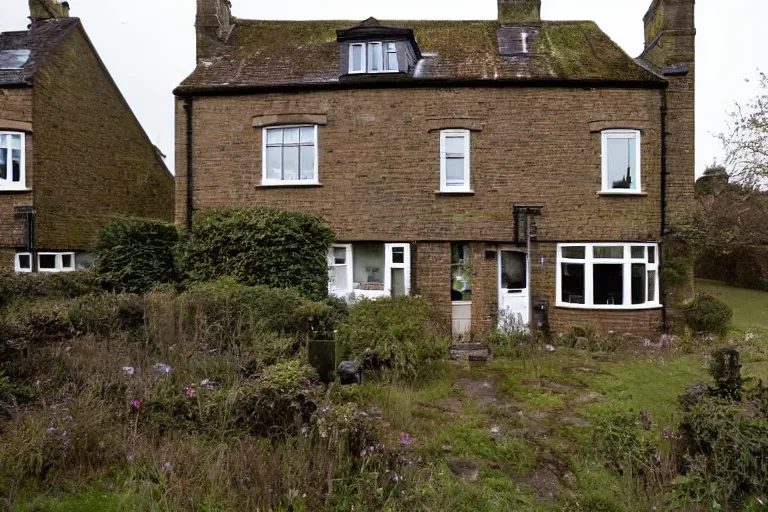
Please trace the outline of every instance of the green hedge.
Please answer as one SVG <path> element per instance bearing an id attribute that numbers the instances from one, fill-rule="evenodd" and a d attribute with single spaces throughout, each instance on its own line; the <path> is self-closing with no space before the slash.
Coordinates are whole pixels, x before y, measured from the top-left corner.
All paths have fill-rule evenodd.
<path id="1" fill-rule="evenodd" d="M 82 271 L 83 272 L 48 273 L 0 274 L 0 307 L 6 306 L 11 303 L 20 300 L 26 300 L 41 298 L 73 298 L 100 292 L 103 290 L 101 277 L 95 273 Z"/>
<path id="2" fill-rule="evenodd" d="M 226 276 L 232 276 L 239 282 L 250 286 L 263 285 L 275 288 L 295 288 L 307 297 L 318 300 L 327 296 L 327 251 L 334 236 L 321 217 L 305 213 L 291 212 L 265 208 L 237 208 L 228 210 L 207 212 L 197 214 L 191 232 L 182 250 L 182 265 L 187 278 L 192 281 L 209 281 Z"/>
<path id="3" fill-rule="evenodd" d="M 696 277 L 721 281 L 732 286 L 768 291 L 768 246 L 736 246 L 725 249 L 707 247 L 699 250 L 696 257 L 695 268 Z"/>
<path id="4" fill-rule="evenodd" d="M 158 284 L 176 282 L 177 276 L 174 253 L 179 240 L 178 232 L 173 225 L 153 219 L 126 217 L 116 217 L 108 220 L 101 228 L 96 253 L 95 271 L 103 275 L 117 289 L 128 292 L 137 293 L 148 291 Z"/>
<path id="5" fill-rule="evenodd" d="M 706 294 L 699 294 L 691 301 L 683 306 L 683 313 L 687 325 L 695 332 L 704 332 L 716 334 L 724 334 L 727 330 L 733 315 L 733 311 L 727 304 L 713 296 Z"/>

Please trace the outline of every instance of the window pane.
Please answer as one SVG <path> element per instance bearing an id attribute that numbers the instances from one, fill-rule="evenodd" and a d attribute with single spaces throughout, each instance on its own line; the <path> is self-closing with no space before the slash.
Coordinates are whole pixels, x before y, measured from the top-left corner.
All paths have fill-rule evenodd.
<path id="1" fill-rule="evenodd" d="M 0 134 L 0 146 L 5 147 L 7 147 L 8 143 L 7 142 L 7 138 L 8 136 L 4 134 Z"/>
<path id="2" fill-rule="evenodd" d="M 68 254 L 64 254 L 66 255 L 62 255 L 62 268 L 69 269 L 73 268 L 72 255 Z"/>
<path id="3" fill-rule="evenodd" d="M 406 295 L 405 286 L 405 269 L 399 268 L 394 268 L 391 270 L 392 288 L 391 293 L 393 297 L 397 297 Z"/>
<path id="4" fill-rule="evenodd" d="M 465 144 L 465 140 L 463 136 L 450 136 L 445 138 L 445 149 L 447 154 L 457 155 L 464 155 Z"/>
<path id="5" fill-rule="evenodd" d="M 631 249 L 631 258 L 634 259 L 645 259 L 645 247 L 641 246 L 633 246 Z"/>
<path id="6" fill-rule="evenodd" d="M 584 264 L 562 263 L 562 301 L 566 303 L 577 304 L 585 304 L 585 287 Z"/>
<path id="7" fill-rule="evenodd" d="M 278 180 L 282 179 L 282 147 L 267 147 L 267 179 L 274 180 Z"/>
<path id="8" fill-rule="evenodd" d="M 392 262 L 395 264 L 405 264 L 405 248 L 392 248 Z"/>
<path id="9" fill-rule="evenodd" d="M 333 257 L 335 265 L 342 265 L 346 264 L 347 250 L 343 247 L 333 247 Z"/>
<path id="10" fill-rule="evenodd" d="M 353 277 L 354 283 L 361 284 L 360 289 L 375 290 L 384 290 L 385 248 L 384 244 L 370 243 L 357 243 L 353 245 Z M 379 284 L 382 286 L 373 286 L 373 284 Z"/>
<path id="11" fill-rule="evenodd" d="M 285 128 L 284 131 L 284 144 L 292 144 L 299 143 L 299 128 Z"/>
<path id="12" fill-rule="evenodd" d="M 623 265 L 619 264 L 595 264 L 593 267 L 593 284 L 594 304 L 599 305 L 619 305 L 623 304 Z"/>
<path id="13" fill-rule="evenodd" d="M 12 182 L 20 182 L 21 162 L 21 154 L 20 150 L 12 150 Z"/>
<path id="14" fill-rule="evenodd" d="M 446 158 L 446 185 L 461 186 L 465 185 L 464 174 L 465 163 L 464 158 Z"/>
<path id="15" fill-rule="evenodd" d="M 21 136 L 19 135 L 11 135 L 10 138 L 10 145 L 11 149 L 15 149 L 20 150 L 21 148 Z"/>
<path id="16" fill-rule="evenodd" d="M 300 168 L 301 174 L 300 179 L 305 180 L 314 180 L 314 146 L 302 146 L 300 149 Z"/>
<path id="17" fill-rule="evenodd" d="M 632 304 L 644 304 L 646 301 L 646 293 L 647 289 L 646 284 L 646 264 L 632 264 L 631 268 Z"/>
<path id="18" fill-rule="evenodd" d="M 31 256 L 29 255 L 20 255 L 18 256 L 18 260 L 19 268 L 22 269 L 31 269 Z"/>
<path id="19" fill-rule="evenodd" d="M 469 243 L 451 243 L 451 301 L 472 300 L 471 283 L 471 255 Z"/>
<path id="20" fill-rule="evenodd" d="M 501 287 L 504 289 L 527 289 L 527 279 L 526 256 L 524 252 L 502 251 L 501 262 Z"/>
<path id="21" fill-rule="evenodd" d="M 56 255 L 39 255 L 39 269 L 56 269 Z"/>
<path id="22" fill-rule="evenodd" d="M 267 140 L 268 144 L 282 144 L 282 129 L 268 129 L 267 132 Z"/>
<path id="23" fill-rule="evenodd" d="M 396 44 L 394 43 L 387 43 L 386 48 L 387 46 L 386 65 L 386 69 L 390 71 L 398 71 L 398 66 Z"/>
<path id="24" fill-rule="evenodd" d="M 368 63 L 369 71 L 379 71 L 381 68 L 381 43 L 368 43 Z"/>
<path id="25" fill-rule="evenodd" d="M 647 283 L 648 293 L 647 298 L 648 302 L 656 302 L 656 271 L 648 271 L 648 279 Z"/>
<path id="26" fill-rule="evenodd" d="M 595 246 L 593 249 L 593 254 L 594 258 L 599 258 L 622 259 L 624 256 L 624 247 L 620 246 Z"/>
<path id="27" fill-rule="evenodd" d="M 355 45 L 350 47 L 351 51 L 352 69 L 354 71 L 362 71 L 363 65 L 362 67 L 363 51 L 363 46 L 359 45 Z"/>
<path id="28" fill-rule="evenodd" d="M 301 127 L 300 130 L 300 143 L 309 143 L 314 144 L 314 139 L 315 127 Z"/>
<path id="29" fill-rule="evenodd" d="M 635 150 L 636 142 L 636 138 L 608 138 L 607 142 L 608 180 L 608 185 L 610 189 L 636 189 L 636 155 Z"/>
<path id="30" fill-rule="evenodd" d="M 347 290 L 351 289 L 348 282 L 347 269 L 346 264 L 341 266 L 336 266 L 331 268 L 333 288 L 340 290 Z"/>
<path id="31" fill-rule="evenodd" d="M 648 246 L 648 262 L 652 264 L 655 264 L 656 260 L 656 247 L 652 246 Z"/>
<path id="32" fill-rule="evenodd" d="M 299 170 L 299 147 L 295 146 L 285 146 L 283 149 L 283 180 L 298 180 L 299 176 L 298 172 Z"/>
<path id="33" fill-rule="evenodd" d="M 566 247 L 562 247 L 562 257 L 572 259 L 585 259 L 586 247 L 584 246 L 568 246 Z"/>
<path id="34" fill-rule="evenodd" d="M 7 158 L 8 150 L 4 148 L 0 148 L 0 179 L 4 180 L 7 179 Z"/>

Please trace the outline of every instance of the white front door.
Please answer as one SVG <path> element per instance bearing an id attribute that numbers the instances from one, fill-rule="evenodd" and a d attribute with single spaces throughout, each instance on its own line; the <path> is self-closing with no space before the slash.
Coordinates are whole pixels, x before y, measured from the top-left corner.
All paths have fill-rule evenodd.
<path id="1" fill-rule="evenodd" d="M 506 250 L 499 250 L 498 255 L 499 281 L 499 321 L 500 327 L 510 328 L 514 326 L 527 330 L 530 323 L 530 312 L 528 259 L 526 253 Z"/>

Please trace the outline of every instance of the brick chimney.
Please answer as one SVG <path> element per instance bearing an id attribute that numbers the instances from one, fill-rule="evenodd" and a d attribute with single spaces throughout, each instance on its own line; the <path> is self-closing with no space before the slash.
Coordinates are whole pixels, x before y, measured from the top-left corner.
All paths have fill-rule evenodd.
<path id="1" fill-rule="evenodd" d="M 661 68 L 687 63 L 693 64 L 695 59 L 695 38 L 696 32 L 694 20 L 695 0 L 654 0 L 643 19 L 645 27 L 645 50 L 642 57 Z"/>
<path id="2" fill-rule="evenodd" d="M 29 0 L 30 20 L 34 21 L 38 21 L 50 19 L 68 18 L 70 9 L 68 1 L 56 0 Z"/>
<path id="3" fill-rule="evenodd" d="M 228 37 L 233 27 L 231 20 L 231 2 L 228 0 L 197 0 L 196 30 L 197 44 L 197 58 L 198 62 L 212 56 L 217 45 L 225 41 Z"/>
<path id="4" fill-rule="evenodd" d="M 536 22 L 541 21 L 541 0 L 497 0 L 498 6 L 498 21 L 503 23 L 518 22 Z"/>

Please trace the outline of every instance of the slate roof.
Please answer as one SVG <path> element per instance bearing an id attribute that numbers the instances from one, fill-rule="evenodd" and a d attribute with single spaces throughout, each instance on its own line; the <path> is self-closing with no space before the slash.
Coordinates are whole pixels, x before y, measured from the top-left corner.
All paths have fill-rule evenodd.
<path id="1" fill-rule="evenodd" d="M 0 86 L 17 85 L 31 85 L 34 74 L 45 56 L 55 50 L 57 46 L 80 22 L 78 18 L 67 18 L 63 19 L 54 19 L 34 22 L 30 30 L 0 33 L 0 51 L 7 50 L 32 50 L 29 58 L 21 69 L 0 69 Z"/>
<path id="2" fill-rule="evenodd" d="M 383 26 L 409 28 L 413 30 L 423 57 L 412 74 L 405 76 L 398 74 L 375 75 L 376 82 L 444 83 L 469 82 L 556 82 L 629 83 L 662 87 L 666 80 L 633 60 L 592 21 L 545 21 L 533 23 L 505 24 L 495 21 L 381 21 Z M 235 19 L 233 29 L 226 43 L 220 44 L 213 58 L 201 61 L 189 77 L 176 89 L 176 93 L 305 86 L 329 86 L 370 82 L 375 77 L 368 75 L 340 76 L 339 49 L 336 30 L 356 26 L 356 21 L 265 21 Z M 499 27 L 528 27 L 538 32 L 526 55 L 502 56 L 499 50 Z"/>

